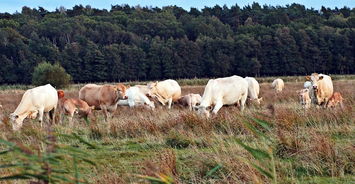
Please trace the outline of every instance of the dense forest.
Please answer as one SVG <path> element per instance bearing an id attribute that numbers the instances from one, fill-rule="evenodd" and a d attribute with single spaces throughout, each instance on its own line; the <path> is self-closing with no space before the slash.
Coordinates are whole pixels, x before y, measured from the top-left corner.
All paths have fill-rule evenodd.
<path id="1" fill-rule="evenodd" d="M 330 74 L 355 74 L 355 8 L 346 7 L 333 9 L 322 7 L 318 10 L 306 8 L 299 4 L 273 7 L 254 3 L 243 8 L 236 5 L 230 7 L 224 6 L 205 7 L 201 10 L 194 8 L 188 10 L 175 6 L 170 6 L 161 8 L 120 5 L 112 5 L 110 10 L 93 8 L 89 6 L 78 5 L 70 9 L 62 7 L 50 12 L 41 7 L 32 9 L 27 7 L 23 7 L 21 13 L 0 13 L 0 83 L 12 84 L 17 83 L 30 83 L 34 67 L 41 62 L 60 63 L 73 78 L 74 82 L 122 81 L 133 80 L 151 80 L 171 78 L 218 77 L 233 75 L 247 76 L 304 75 L 313 72 L 320 72 Z"/>

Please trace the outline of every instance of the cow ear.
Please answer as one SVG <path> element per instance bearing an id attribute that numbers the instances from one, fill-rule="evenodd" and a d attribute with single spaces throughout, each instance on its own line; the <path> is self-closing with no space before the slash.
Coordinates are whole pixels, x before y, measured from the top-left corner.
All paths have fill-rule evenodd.
<path id="1" fill-rule="evenodd" d="M 311 80 L 311 77 L 309 76 L 307 76 L 305 77 L 307 81 Z"/>
<path id="2" fill-rule="evenodd" d="M 324 76 L 319 76 L 319 80 L 322 80 Z"/>

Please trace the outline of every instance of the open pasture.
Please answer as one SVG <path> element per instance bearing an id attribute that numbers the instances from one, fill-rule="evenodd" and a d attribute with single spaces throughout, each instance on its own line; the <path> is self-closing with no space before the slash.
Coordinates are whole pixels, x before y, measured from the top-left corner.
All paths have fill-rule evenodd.
<path id="1" fill-rule="evenodd" d="M 237 139 L 252 147 L 265 148 L 263 141 L 255 136 L 245 122 L 253 123 L 251 117 L 267 121 L 271 127 L 271 132 L 263 132 L 272 140 L 270 146 L 273 151 L 278 183 L 347 183 L 354 181 L 355 169 L 355 117 L 354 113 L 355 95 L 355 80 L 336 80 L 334 83 L 335 91 L 341 92 L 344 98 L 345 109 L 318 109 L 314 107 L 305 112 L 299 103 L 296 91 L 303 88 L 303 82 L 286 82 L 282 93 L 276 94 L 271 88 L 269 83 L 260 83 L 261 89 L 260 96 L 264 98 L 260 106 L 248 105 L 244 112 L 240 112 L 238 107 L 234 106 L 223 107 L 215 118 L 206 119 L 187 109 L 176 105 L 170 110 L 165 107 L 158 106 L 154 111 L 142 108 L 119 107 L 110 120 L 104 123 L 103 113 L 97 110 L 87 123 L 76 116 L 74 126 L 70 128 L 66 120 L 61 124 L 52 125 L 54 132 L 58 134 L 68 134 L 75 133 L 98 147 L 93 149 L 68 139 L 58 137 L 57 143 L 74 146 L 89 154 L 90 159 L 97 163 L 97 168 L 81 162 L 78 166 L 82 177 L 91 183 L 147 183 L 140 175 L 157 177 L 161 173 L 171 176 L 178 183 L 244 183 L 273 182 L 262 174 L 250 164 L 258 161 L 236 142 Z M 21 132 L 13 133 L 8 125 L 7 115 L 14 111 L 21 99 L 24 90 L 15 90 L 11 89 L 0 91 L 1 115 L 4 122 L 1 126 L 2 131 L 0 135 L 2 139 L 24 144 L 34 149 L 42 150 L 40 140 L 46 139 L 47 131 L 41 128 L 37 120 L 25 120 Z M 189 93 L 198 93 L 202 95 L 204 86 L 182 86 L 182 95 Z M 75 86 L 65 90 L 67 97 L 77 97 L 79 88 Z M 13 155 L 1 155 L 0 164 L 10 162 L 17 156 Z M 0 176 L 5 176 L 15 172 L 15 169 L 1 169 Z M 71 164 L 69 160 L 66 166 Z"/>

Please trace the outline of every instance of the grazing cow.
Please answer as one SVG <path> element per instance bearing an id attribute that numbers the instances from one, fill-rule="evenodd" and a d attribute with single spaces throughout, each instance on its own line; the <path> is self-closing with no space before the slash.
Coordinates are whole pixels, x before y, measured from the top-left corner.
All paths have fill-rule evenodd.
<path id="1" fill-rule="evenodd" d="M 306 109 L 310 108 L 311 104 L 311 99 L 309 91 L 309 89 L 303 89 L 296 92 L 298 93 L 300 102 L 304 109 Z"/>
<path id="2" fill-rule="evenodd" d="M 329 108 L 331 107 L 332 108 L 336 107 L 339 103 L 340 105 L 340 107 L 343 108 L 343 100 L 342 95 L 338 92 L 334 92 L 334 93 L 329 100 L 327 106 Z"/>
<path id="3" fill-rule="evenodd" d="M 184 106 L 188 106 L 190 111 L 191 111 L 200 104 L 202 98 L 199 94 L 195 94 L 191 93 L 181 97 L 178 101 L 178 103 Z"/>
<path id="4" fill-rule="evenodd" d="M 55 113 L 58 101 L 57 90 L 49 84 L 43 86 L 39 86 L 28 90 L 23 95 L 20 103 L 16 109 L 10 116 L 12 123 L 13 130 L 19 130 L 22 126 L 23 120 L 27 117 L 35 118 L 39 113 L 39 120 L 42 126 L 43 117 L 43 113 L 47 112 L 51 112 L 52 116 L 52 123 L 55 119 Z"/>
<path id="5" fill-rule="evenodd" d="M 127 100 L 119 100 L 118 105 L 127 105 L 130 107 L 132 107 L 142 105 L 147 105 L 149 108 L 154 109 L 155 107 L 154 102 L 150 101 L 148 97 L 141 91 L 139 87 L 135 86 L 133 87 L 128 88 L 126 92 Z"/>
<path id="6" fill-rule="evenodd" d="M 59 100 L 59 108 L 58 106 L 59 112 L 59 119 L 61 123 L 62 121 L 61 115 L 64 114 L 69 115 L 69 123 L 72 124 L 72 121 L 74 114 L 78 114 L 82 115 L 85 119 L 90 115 L 92 114 L 92 110 L 94 107 L 95 106 L 90 107 L 86 102 L 77 98 L 65 98 L 64 95 L 65 97 L 64 91 L 60 90 L 57 91 L 57 92 Z"/>
<path id="7" fill-rule="evenodd" d="M 103 110 L 105 116 L 105 120 L 107 120 L 109 116 L 109 112 L 114 112 L 117 108 L 118 100 L 121 99 L 126 99 L 126 91 L 127 87 L 120 83 L 116 85 L 104 85 L 88 84 L 81 88 L 79 92 L 79 99 L 80 99 L 86 102 L 90 106 L 95 106 L 95 109 L 99 109 Z"/>
<path id="8" fill-rule="evenodd" d="M 321 105 L 323 105 L 323 107 L 326 107 L 326 105 L 328 102 L 328 101 L 333 94 L 333 85 L 331 77 L 327 75 L 314 73 L 310 76 L 307 76 L 306 78 L 307 80 L 311 80 L 313 89 L 314 91 L 314 95 L 315 99 L 313 100 L 316 104 Z"/>
<path id="9" fill-rule="evenodd" d="M 245 103 L 247 99 L 248 93 L 248 82 L 243 78 L 239 76 L 232 76 L 228 77 L 209 80 L 205 88 L 200 105 L 197 108 L 199 114 L 203 114 L 209 117 L 211 113 L 206 109 L 214 105 L 212 113 L 215 115 L 223 105 L 229 105 L 240 104 L 241 110 L 242 112 L 244 109 Z"/>
<path id="10" fill-rule="evenodd" d="M 284 81 L 282 79 L 278 78 L 279 79 L 275 79 L 272 84 L 271 87 L 276 90 L 277 93 L 282 92 L 282 91 L 284 87 Z"/>
<path id="11" fill-rule="evenodd" d="M 260 103 L 262 99 L 263 98 L 258 98 L 259 94 L 260 88 L 259 84 L 255 78 L 251 77 L 245 77 L 245 79 L 248 83 L 248 97 L 251 101 L 255 101 L 257 104 L 261 104 Z"/>
<path id="12" fill-rule="evenodd" d="M 151 96 L 155 98 L 163 105 L 165 105 L 167 102 L 169 110 L 171 108 L 171 104 L 181 98 L 181 88 L 178 83 L 174 80 L 173 80 L 170 79 L 159 82 L 149 83 L 147 84 L 149 91 L 149 96 Z"/>

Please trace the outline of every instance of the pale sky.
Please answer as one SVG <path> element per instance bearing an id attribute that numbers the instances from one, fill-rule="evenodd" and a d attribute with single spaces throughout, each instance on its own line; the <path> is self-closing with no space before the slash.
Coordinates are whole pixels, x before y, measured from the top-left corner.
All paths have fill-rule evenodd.
<path id="1" fill-rule="evenodd" d="M 270 5 L 275 6 L 279 5 L 283 6 L 289 4 L 296 3 L 304 5 L 308 8 L 320 9 L 322 5 L 323 6 L 332 8 L 336 7 L 341 8 L 345 6 L 352 8 L 355 8 L 355 0 L 118 0 L 60 0 L 0 0 L 0 13 L 6 12 L 13 13 L 16 11 L 21 12 L 21 7 L 26 6 L 33 8 L 43 7 L 47 10 L 52 11 L 61 6 L 63 6 L 68 9 L 70 9 L 75 5 L 83 4 L 83 6 L 90 5 L 94 8 L 105 9 L 110 10 L 111 5 L 116 5 L 129 4 L 130 6 L 134 6 L 139 5 L 143 7 L 145 6 L 160 7 L 171 5 L 176 5 L 185 9 L 188 10 L 192 7 L 200 9 L 204 8 L 205 6 L 212 7 L 217 4 L 221 6 L 226 5 L 229 7 L 236 4 L 241 7 L 250 4 L 250 6 L 253 2 L 257 2 L 261 5 Z"/>

